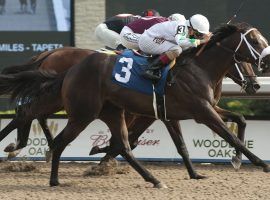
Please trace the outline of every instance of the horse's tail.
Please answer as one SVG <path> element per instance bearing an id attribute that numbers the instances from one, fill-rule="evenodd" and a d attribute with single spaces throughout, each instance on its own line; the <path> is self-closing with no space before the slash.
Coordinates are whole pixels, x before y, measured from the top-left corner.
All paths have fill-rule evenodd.
<path id="1" fill-rule="evenodd" d="M 31 102 L 45 94 L 59 93 L 61 89 L 62 85 L 66 72 L 58 74 L 52 72 L 44 71 L 39 71 L 36 70 L 32 71 L 26 71 L 8 75 L 0 75 L 0 95 L 7 94 L 11 94 L 11 101 L 18 100 L 22 102 Z"/>
<path id="2" fill-rule="evenodd" d="M 28 71 L 38 69 L 42 62 L 49 56 L 56 51 L 49 51 L 47 52 L 46 53 L 44 57 L 43 55 L 40 59 L 41 54 L 44 54 L 44 52 L 35 56 L 32 57 L 27 63 L 20 65 L 16 65 L 4 67 L 1 73 L 4 74 L 13 74 L 18 73 L 24 71 Z"/>

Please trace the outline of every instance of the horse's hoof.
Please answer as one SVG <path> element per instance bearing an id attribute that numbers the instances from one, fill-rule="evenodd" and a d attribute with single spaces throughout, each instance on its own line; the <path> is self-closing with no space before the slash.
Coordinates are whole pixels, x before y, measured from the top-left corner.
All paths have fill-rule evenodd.
<path id="1" fill-rule="evenodd" d="M 270 167 L 268 166 L 267 166 L 263 168 L 263 171 L 267 173 L 268 172 L 270 172 Z"/>
<path id="2" fill-rule="evenodd" d="M 15 148 L 16 144 L 14 143 L 10 143 L 9 145 L 5 147 L 4 152 L 11 152 L 15 151 Z"/>
<path id="3" fill-rule="evenodd" d="M 57 180 L 50 180 L 50 186 L 52 187 L 60 185 L 59 181 Z"/>
<path id="4" fill-rule="evenodd" d="M 231 163 L 233 166 L 235 170 L 239 170 L 241 166 L 242 162 L 241 164 L 241 159 L 237 158 L 239 157 L 233 156 L 232 159 Z"/>
<path id="5" fill-rule="evenodd" d="M 8 157 L 6 158 L 10 159 L 15 158 L 21 151 L 21 149 L 17 150 L 14 150 L 16 151 L 10 152 L 8 153 Z"/>
<path id="6" fill-rule="evenodd" d="M 204 176 L 202 175 L 196 174 L 196 175 L 189 178 L 194 179 L 206 179 L 207 177 L 208 176 Z"/>
<path id="7" fill-rule="evenodd" d="M 119 165 L 118 161 L 114 158 L 110 158 L 112 157 L 105 159 L 101 159 L 100 163 L 98 165 L 102 166 L 103 165 L 108 166 L 115 167 L 115 168 L 119 166 Z"/>
<path id="8" fill-rule="evenodd" d="M 163 183 L 159 183 L 155 185 L 154 184 L 154 188 L 163 189 L 164 188 L 165 189 L 169 188 Z"/>
<path id="9" fill-rule="evenodd" d="M 91 150 L 89 154 L 90 155 L 94 155 L 100 152 L 100 148 L 98 146 L 94 146 Z"/>
<path id="10" fill-rule="evenodd" d="M 52 152 L 50 151 L 46 151 L 45 154 L 45 159 L 48 164 L 51 160 L 52 156 Z"/>

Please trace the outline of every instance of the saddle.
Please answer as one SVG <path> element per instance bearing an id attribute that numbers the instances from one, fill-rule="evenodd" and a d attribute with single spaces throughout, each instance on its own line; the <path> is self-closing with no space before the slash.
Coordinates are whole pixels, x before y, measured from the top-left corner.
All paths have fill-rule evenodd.
<path id="1" fill-rule="evenodd" d="M 171 74 L 167 75 L 175 62 L 174 62 L 167 66 L 160 69 L 162 72 L 161 80 L 153 82 L 151 79 L 146 79 L 143 75 L 148 66 L 149 60 L 155 58 L 150 55 L 146 55 L 141 52 L 136 51 L 132 50 L 125 50 L 122 54 L 117 56 L 116 65 L 115 63 L 114 69 L 112 73 L 112 81 L 124 87 L 129 88 L 148 95 L 153 95 L 153 106 L 156 118 L 158 119 L 167 120 L 166 116 L 165 97 L 165 84 L 169 85 L 173 84 L 173 79 Z"/>

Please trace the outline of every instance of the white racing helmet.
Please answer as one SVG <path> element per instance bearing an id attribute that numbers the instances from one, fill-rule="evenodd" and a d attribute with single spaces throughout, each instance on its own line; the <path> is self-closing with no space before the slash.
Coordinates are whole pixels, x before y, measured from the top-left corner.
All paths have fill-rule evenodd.
<path id="1" fill-rule="evenodd" d="M 196 14 L 192 16 L 191 16 L 189 20 L 187 20 L 187 25 L 191 27 L 197 31 L 204 34 L 209 34 L 210 25 L 208 19 L 204 16 L 200 14 Z"/>
<path id="2" fill-rule="evenodd" d="M 186 20 L 185 16 L 181 14 L 177 13 L 175 13 L 171 15 L 167 18 L 171 21 L 181 21 Z"/>

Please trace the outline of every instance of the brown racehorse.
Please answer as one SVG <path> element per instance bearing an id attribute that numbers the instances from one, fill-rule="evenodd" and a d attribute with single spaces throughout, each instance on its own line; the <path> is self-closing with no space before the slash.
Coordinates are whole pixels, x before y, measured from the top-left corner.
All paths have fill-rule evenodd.
<path id="1" fill-rule="evenodd" d="M 93 50 L 74 48 L 76 47 L 65 47 L 63 48 L 44 52 L 38 55 L 31 58 L 29 62 L 23 65 L 10 66 L 3 69 L 1 74 L 15 74 L 22 71 L 32 70 L 39 69 L 44 69 L 58 73 L 62 72 L 68 69 L 73 65 L 78 63 L 86 57 L 94 52 Z M 15 109 L 17 110 L 16 116 L 5 128 L 1 130 L 0 135 L 0 142 L 14 129 L 18 128 L 17 135 L 17 143 L 15 147 L 13 144 L 8 145 L 5 151 L 10 152 L 17 151 L 9 155 L 16 156 L 20 151 L 20 149 L 26 146 L 32 121 L 33 119 L 37 118 L 44 132 L 48 142 L 49 147 L 52 143 L 52 136 L 47 125 L 46 121 L 44 117 L 56 112 L 62 108 L 61 102 L 57 101 L 54 103 L 56 104 L 52 109 L 54 110 L 47 110 L 44 115 L 44 111 L 41 112 L 38 108 L 36 113 L 34 110 L 28 112 L 27 109 L 24 109 L 23 106 L 19 106 Z M 40 113 L 37 112 L 40 111 Z"/>
<path id="2" fill-rule="evenodd" d="M 45 52 L 31 59 L 30 63 L 23 65 L 23 70 L 38 69 L 36 68 L 51 70 L 58 72 L 64 71 L 85 58 L 88 55 L 92 54 L 95 51 L 70 47 L 66 47 L 55 50 L 49 52 Z M 18 110 L 17 115 L 0 133 L 0 142 L 9 133 L 14 129 L 18 127 L 18 135 L 17 144 L 12 143 L 6 147 L 5 151 L 10 153 L 9 157 L 13 157 L 17 155 L 22 148 L 26 146 L 30 128 L 31 122 L 34 118 L 32 113 L 38 113 L 38 119 L 48 141 L 48 145 L 51 146 L 52 142 L 52 136 L 47 125 L 42 112 L 36 110 L 35 112 L 28 109 L 25 110 L 26 113 L 30 113 L 30 116 L 21 112 L 23 106 L 20 106 Z M 250 64 L 240 64 L 242 65 L 240 69 L 244 74 L 245 80 L 242 80 L 238 70 L 234 67 L 232 67 L 227 75 L 233 79 L 236 83 L 245 88 L 246 92 L 249 94 L 255 93 L 260 87 Z M 191 178 L 198 178 L 190 163 L 186 149 L 180 130 L 179 124 L 175 121 L 164 122 L 179 152 L 186 164 Z M 129 131 L 133 133 L 129 138 L 132 148 L 135 148 L 137 139 L 144 131 L 148 127 L 155 121 L 155 119 L 141 116 L 136 117 L 126 112 L 126 119 Z M 244 140 L 245 123 L 244 116 L 233 113 L 229 111 L 223 110 L 216 105 L 215 108 L 223 119 L 225 121 L 229 120 L 237 123 L 239 130 L 239 139 Z M 3 73 L 6 74 L 18 73 L 22 67 L 22 66 L 13 66 L 4 68 Z M 216 104 L 220 100 L 222 81 L 216 86 L 215 93 Z M 90 152 L 93 154 L 106 151 L 103 149 L 95 148 Z M 240 167 L 241 161 L 235 159 L 234 166 Z M 107 155 L 104 160 L 111 158 L 111 156 Z M 240 157 L 241 153 L 237 153 L 238 157 Z M 58 109 L 62 109 L 60 104 Z"/>
<path id="3" fill-rule="evenodd" d="M 214 106 L 215 111 L 218 113 L 224 122 L 228 122 L 229 121 L 237 123 L 238 131 L 237 137 L 243 142 L 244 142 L 246 123 L 245 119 L 243 115 L 226 110 L 221 108 L 217 105 L 221 97 L 222 86 L 222 82 L 219 82 L 216 86 L 214 92 L 215 105 Z M 247 94 L 252 94 L 260 88 L 260 85 L 258 85 L 256 76 L 253 71 L 251 64 L 243 63 L 240 65 L 242 73 L 244 70 L 244 76 L 247 78 L 243 81 L 236 68 L 232 67 L 227 75 L 239 85 L 249 89 L 245 90 Z M 129 142 L 133 150 L 137 145 L 138 139 L 143 132 L 156 120 L 149 117 L 141 116 L 137 116 L 133 121 L 129 122 L 128 129 L 133 134 L 129 134 Z M 188 156 L 185 145 L 183 139 L 180 125 L 175 121 L 163 121 L 165 124 L 175 144 L 181 144 L 180 146 L 176 145 L 178 152 L 184 159 L 189 157 Z M 108 153 L 101 161 L 106 161 L 118 156 L 115 154 L 112 155 L 109 151 L 110 147 L 98 148 L 100 147 L 96 146 L 90 151 L 90 156 L 99 153 Z M 232 163 L 235 169 L 239 169 L 241 165 L 241 152 L 236 149 L 236 155 L 232 159 Z M 243 86 L 243 84 L 248 86 L 247 87 Z"/>
<path id="4" fill-rule="evenodd" d="M 142 114 L 148 116 L 154 116 L 154 112 L 152 106 L 152 97 L 129 90 L 111 82 L 111 76 L 114 64 L 116 60 L 116 56 L 102 53 L 94 53 L 86 58 L 83 62 L 70 68 L 69 72 L 58 75 L 38 72 L 24 72 L 10 76 L 1 76 L 0 87 L 0 91 L 11 92 L 13 97 L 20 98 L 24 102 L 31 98 L 31 105 L 44 103 L 44 95 L 54 92 L 58 94 L 60 89 L 63 104 L 68 114 L 68 124 L 54 140 L 53 145 L 53 151 L 52 168 L 50 180 L 50 186 L 59 185 L 58 178 L 59 159 L 66 146 L 77 137 L 82 130 L 91 122 L 100 116 L 104 110 L 104 106 L 109 105 L 104 102 L 110 102 L 110 107 L 106 109 L 113 116 L 108 125 L 114 138 L 115 144 L 111 144 L 113 148 L 113 153 L 120 153 L 141 176 L 147 181 L 152 183 L 156 187 L 164 187 L 164 185 L 139 164 L 132 154 L 128 141 L 128 135 L 124 115 L 124 109 L 138 114 Z M 242 142 L 235 136 L 231 133 L 215 110 L 214 87 L 219 83 L 235 60 L 253 63 L 257 62 L 256 56 L 250 51 L 262 52 L 268 45 L 261 40 L 262 36 L 258 30 L 251 27 L 250 25 L 242 23 L 237 25 L 226 25 L 218 29 L 214 34 L 203 53 L 199 57 L 194 57 L 198 49 L 193 49 L 182 54 L 181 59 L 178 58 L 172 72 L 175 77 L 175 84 L 170 87 L 166 86 L 166 95 L 167 117 L 174 120 L 195 119 L 196 122 L 205 124 L 224 139 L 232 146 L 243 153 L 253 164 L 263 167 L 265 172 L 269 172 L 270 169 L 268 165 L 248 150 Z M 268 56 L 264 61 L 265 66 L 269 64 Z"/>

